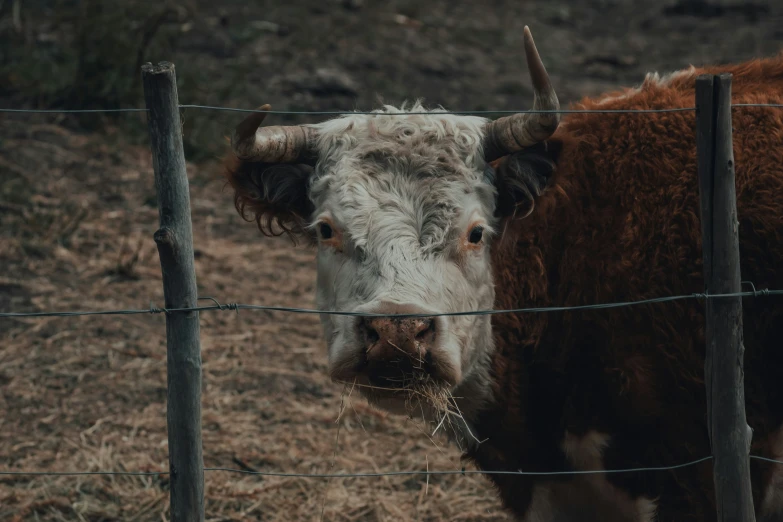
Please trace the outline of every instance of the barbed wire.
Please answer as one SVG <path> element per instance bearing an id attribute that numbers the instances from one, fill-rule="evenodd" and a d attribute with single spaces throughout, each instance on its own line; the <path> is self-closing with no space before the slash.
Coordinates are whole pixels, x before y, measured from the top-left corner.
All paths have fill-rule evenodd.
<path id="1" fill-rule="evenodd" d="M 249 109 L 193 104 L 184 104 L 177 106 L 181 109 L 196 109 L 246 113 L 261 112 L 277 115 L 308 115 L 319 116 L 356 114 L 361 115 L 392 116 L 425 115 L 441 114 L 466 115 L 517 114 L 521 113 L 538 114 L 576 114 L 580 113 L 597 114 L 610 114 L 614 113 L 629 114 L 637 113 L 642 114 L 684 112 L 696 111 L 696 107 L 681 107 L 657 109 L 586 109 L 530 110 L 483 110 L 449 111 L 437 109 L 432 112 L 388 112 L 346 110 L 340 111 L 335 110 L 321 111 L 273 110 L 263 111 L 256 109 Z M 28 109 L 0 108 L 0 113 L 32 113 L 55 114 L 104 113 L 148 112 L 148 108 L 118 108 L 96 109 Z M 732 108 L 752 107 L 783 108 L 783 104 L 773 103 L 740 103 L 731 105 Z"/>
<path id="2" fill-rule="evenodd" d="M 432 111 L 392 112 L 362 111 L 300 111 L 276 110 L 263 111 L 256 109 L 245 109 L 200 105 L 180 105 L 179 108 L 188 108 L 249 113 L 256 112 L 264 112 L 269 114 L 286 115 L 345 115 L 349 114 L 368 115 L 396 116 L 419 115 L 440 115 L 444 114 L 459 115 L 519 114 L 519 113 L 542 114 L 602 113 L 659 113 L 695 111 L 695 107 L 690 107 L 655 109 L 575 109 L 537 110 L 533 109 L 525 110 L 487 110 L 451 111 L 436 109 Z"/>
<path id="3" fill-rule="evenodd" d="M 325 310 L 280 306 L 232 303 L 222 304 L 212 297 L 201 297 L 197 300 L 210 300 L 217 303 L 213 305 L 179 308 L 157 308 L 152 305 L 147 309 L 101 310 L 93 311 L 7 312 L 0 313 L 0 318 L 64 317 L 106 315 L 168 314 L 219 310 L 224 311 L 254 310 L 283 312 L 301 314 L 316 314 L 367 317 L 397 317 L 401 318 L 478 315 L 492 315 L 518 313 L 539 313 L 605 309 L 661 303 L 690 299 L 708 299 L 742 297 L 776 296 L 783 295 L 783 290 L 757 289 L 751 291 L 717 294 L 699 293 L 687 294 L 630 301 L 569 306 L 537 307 L 467 311 L 462 312 L 404 313 L 391 314 L 349 311 Z"/>
<path id="4" fill-rule="evenodd" d="M 145 108 L 130 108 L 96 109 L 24 109 L 4 108 L 0 108 L 0 113 L 45 113 L 58 114 L 81 113 L 111 113 L 134 112 L 146 112 L 149 110 Z"/>
<path id="5" fill-rule="evenodd" d="M 410 470 L 379 472 L 326 473 L 271 472 L 218 467 L 207 467 L 203 468 L 205 472 L 225 472 L 249 475 L 271 477 L 298 478 L 364 478 L 413 475 L 441 476 L 448 475 L 506 475 L 529 476 L 580 475 L 590 474 L 670 471 L 693 466 L 714 459 L 713 455 L 675 465 L 613 469 L 588 470 L 544 471 L 497 470 Z M 36 471 L 12 471 L 0 470 L 0 476 L 83 476 L 87 475 L 156 476 L 169 475 L 170 471 L 153 471 L 149 472 L 127 471 L 72 471 L 58 472 Z M 783 465 L 783 461 L 750 454 L 748 458 Z"/>

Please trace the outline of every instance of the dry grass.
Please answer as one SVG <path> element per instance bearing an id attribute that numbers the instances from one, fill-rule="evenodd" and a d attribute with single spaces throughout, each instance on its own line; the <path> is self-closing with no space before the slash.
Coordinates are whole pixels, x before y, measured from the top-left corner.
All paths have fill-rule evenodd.
<path id="1" fill-rule="evenodd" d="M 424 426 L 420 421 L 386 415 L 370 407 L 350 385 L 343 389 L 326 378 L 324 349 L 316 316 L 277 313 L 216 311 L 202 313 L 204 457 L 206 466 L 281 472 L 325 473 L 460 469 L 459 451 L 441 435 L 458 416 L 449 397 L 426 384 L 419 390 L 444 413 L 442 426 Z M 0 120 L 0 311 L 139 308 L 162 304 L 160 270 L 152 236 L 158 221 L 149 150 L 118 144 L 110 131 L 98 137 L 73 135 L 53 125 L 24 126 L 10 119 Z M 158 315 L 0 320 L 0 468 L 10 470 L 79 471 L 116 470 L 151 471 L 167 469 L 164 317 Z M 321 479 L 251 476 L 209 471 L 206 476 L 207 520 L 441 521 L 506 520 L 486 479 L 472 475 Z M 256 230 L 235 215 L 229 195 L 207 170 L 190 169 L 199 293 L 222 301 L 310 306 L 314 288 L 313 253 L 282 240 L 262 240 Z M 169 517 L 166 477 L 99 476 L 59 477 L 0 476 L 0 520 L 161 521 Z"/>

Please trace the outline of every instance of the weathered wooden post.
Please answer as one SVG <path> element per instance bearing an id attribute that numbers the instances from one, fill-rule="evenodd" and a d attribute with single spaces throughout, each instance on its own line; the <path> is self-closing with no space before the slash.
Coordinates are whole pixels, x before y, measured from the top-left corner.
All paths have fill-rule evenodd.
<path id="1" fill-rule="evenodd" d="M 142 66 L 142 72 L 160 220 L 160 227 L 154 235 L 160 258 L 166 308 L 192 308 L 197 306 L 197 292 L 190 211 L 189 188 L 182 139 L 174 64 L 162 62 L 155 66 L 148 63 Z M 171 522 L 200 522 L 204 520 L 204 483 L 201 426 L 201 366 L 199 312 L 166 313 L 167 353 L 167 417 L 169 452 Z"/>
<path id="2" fill-rule="evenodd" d="M 717 514 L 719 522 L 755 522 L 750 478 L 749 457 L 752 432 L 746 422 L 743 366 L 744 356 L 742 306 L 741 297 L 720 297 L 706 299 L 706 346 L 705 377 L 709 434 L 712 450 Z M 703 75 L 696 79 L 697 148 L 705 282 L 708 295 L 736 293 L 741 290 L 740 264 L 731 116 L 731 74 Z"/>

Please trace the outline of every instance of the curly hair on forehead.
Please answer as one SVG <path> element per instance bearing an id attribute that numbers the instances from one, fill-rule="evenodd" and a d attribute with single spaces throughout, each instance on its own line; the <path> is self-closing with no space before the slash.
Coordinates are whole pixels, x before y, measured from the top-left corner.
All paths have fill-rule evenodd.
<path id="1" fill-rule="evenodd" d="M 387 104 L 375 114 L 349 114 L 317 124 L 318 132 L 318 144 L 321 160 L 330 163 L 342 158 L 346 154 L 359 156 L 380 147 L 392 150 L 413 152 L 431 147 L 424 153 L 428 156 L 435 155 L 434 148 L 446 146 L 450 148 L 452 153 L 470 166 L 481 166 L 481 141 L 487 120 L 481 117 L 449 114 L 442 108 L 427 110 L 419 100 L 409 107 L 405 104 L 398 108 Z M 384 117 L 383 114 L 406 114 L 402 117 Z"/>

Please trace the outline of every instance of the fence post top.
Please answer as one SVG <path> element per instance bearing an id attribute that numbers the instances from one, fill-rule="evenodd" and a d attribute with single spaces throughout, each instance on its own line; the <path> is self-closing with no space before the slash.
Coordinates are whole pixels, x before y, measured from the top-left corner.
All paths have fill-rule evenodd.
<path id="1" fill-rule="evenodd" d="M 733 78 L 733 74 L 728 72 L 724 72 L 719 74 L 714 74 L 704 73 L 700 74 L 696 77 L 696 81 L 705 81 L 716 78 L 719 78 L 724 80 L 729 79 L 729 80 Z"/>
<path id="2" fill-rule="evenodd" d="M 152 74 L 163 74 L 171 72 L 174 72 L 175 67 L 173 63 L 166 61 L 162 61 L 155 65 L 150 62 L 143 64 L 141 68 L 143 74 L 147 75 Z"/>

